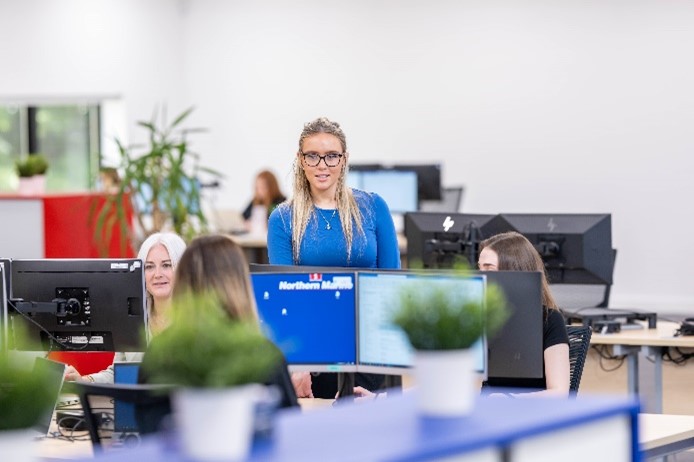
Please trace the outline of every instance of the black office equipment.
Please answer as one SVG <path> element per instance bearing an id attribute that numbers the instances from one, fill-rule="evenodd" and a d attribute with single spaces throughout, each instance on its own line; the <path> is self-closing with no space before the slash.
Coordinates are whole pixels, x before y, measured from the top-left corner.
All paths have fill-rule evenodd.
<path id="1" fill-rule="evenodd" d="M 458 213 L 460 210 L 463 195 L 464 187 L 460 186 L 454 187 L 442 187 L 441 200 L 422 200 L 419 204 L 419 211 L 426 212 L 451 213 Z"/>
<path id="2" fill-rule="evenodd" d="M 496 284 L 503 292 L 507 300 L 510 317 L 498 333 L 488 339 L 488 381 L 490 385 L 501 386 L 521 386 L 525 380 L 542 379 L 544 371 L 543 350 L 543 324 L 541 272 L 495 271 L 480 271 L 479 274 L 484 274 L 487 278 L 488 285 Z"/>
<path id="3" fill-rule="evenodd" d="M 28 349 L 26 345 L 12 343 L 12 328 L 21 324 L 29 333 L 32 341 L 40 340 L 44 350 L 111 351 L 145 351 L 145 293 L 143 267 L 140 259 L 46 259 L 41 260 L 13 260 L 9 262 L 11 277 L 10 296 L 8 300 L 10 349 Z"/>
<path id="4" fill-rule="evenodd" d="M 619 321 L 621 329 L 627 329 L 633 326 L 633 328 L 642 328 L 640 324 L 633 322 L 639 320 L 647 321 L 649 330 L 657 327 L 657 313 L 653 312 L 644 312 L 621 309 L 587 308 L 574 311 L 565 310 L 564 313 L 568 323 L 580 323 L 585 326 L 592 327 L 596 322 L 603 321 Z"/>
<path id="5" fill-rule="evenodd" d="M 382 170 L 411 171 L 417 174 L 418 201 L 429 200 L 441 200 L 441 164 L 437 163 L 431 164 L 398 164 L 389 166 L 378 164 L 350 164 L 350 171 L 359 172 Z"/>
<path id="6" fill-rule="evenodd" d="M 407 255 L 409 267 L 440 268 L 452 268 L 459 262 L 463 262 L 472 267 L 476 267 L 479 250 L 479 244 L 482 240 L 495 234 L 505 224 L 499 220 L 498 215 L 480 214 L 471 214 L 414 212 L 405 215 L 404 231 L 407 239 Z"/>
<path id="7" fill-rule="evenodd" d="M 515 231 L 525 236 L 537 249 L 543 259 L 551 283 L 574 284 L 611 284 L 614 260 L 611 235 L 611 214 L 499 214 L 501 221 L 497 221 L 496 232 Z"/>

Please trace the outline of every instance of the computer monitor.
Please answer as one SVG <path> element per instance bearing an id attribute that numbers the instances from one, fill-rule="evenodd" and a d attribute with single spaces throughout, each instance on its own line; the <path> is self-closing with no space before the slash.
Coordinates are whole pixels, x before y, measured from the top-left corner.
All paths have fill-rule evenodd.
<path id="1" fill-rule="evenodd" d="M 442 168 L 440 163 L 433 163 L 431 164 L 398 164 L 386 166 L 378 164 L 350 164 L 350 173 L 358 171 L 364 172 L 367 171 L 388 170 L 407 171 L 416 173 L 417 177 L 418 201 L 431 200 L 442 200 L 441 189 L 441 172 Z"/>
<path id="2" fill-rule="evenodd" d="M 361 173 L 362 179 L 362 190 L 376 193 L 382 197 L 388 205 L 391 212 L 396 213 L 416 212 L 418 208 L 418 185 L 417 174 L 412 171 L 384 170 L 370 171 Z"/>
<path id="3" fill-rule="evenodd" d="M 358 346 L 358 371 L 362 372 L 400 375 L 413 366 L 413 351 L 405 333 L 391 321 L 397 307 L 400 294 L 409 287 L 441 287 L 450 290 L 450 294 L 457 294 L 462 300 L 473 300 L 483 304 L 485 299 L 485 276 L 470 274 L 398 271 L 361 271 L 357 273 L 357 304 L 359 341 Z M 475 352 L 476 361 L 475 370 L 484 379 L 486 375 L 486 342 L 483 336 L 472 348 Z"/>
<path id="4" fill-rule="evenodd" d="M 363 191 L 376 193 L 384 199 L 392 213 L 403 213 L 416 211 L 418 207 L 417 177 L 415 172 L 409 171 L 385 170 L 380 169 L 369 171 L 359 171 L 351 172 L 347 181 L 349 186 Z"/>
<path id="5" fill-rule="evenodd" d="M 30 333 L 30 341 L 39 341 L 44 350 L 85 351 L 144 351 L 146 347 L 144 331 L 146 322 L 144 275 L 142 261 L 137 259 L 45 259 L 41 260 L 10 260 L 11 286 L 8 304 L 10 336 L 10 348 L 21 350 L 28 349 L 26 345 L 12 343 L 12 329 L 20 323 Z"/>
<path id="6" fill-rule="evenodd" d="M 346 270 L 337 272 L 312 272 L 301 267 L 289 267 L 281 272 L 258 272 L 250 273 L 262 330 L 283 352 L 292 371 L 330 372 L 353 372 L 357 371 L 355 273 Z"/>
<path id="7" fill-rule="evenodd" d="M 498 228 L 498 215 L 422 212 L 405 214 L 404 232 L 407 239 L 407 250 L 408 266 L 412 268 L 420 266 L 424 268 L 452 268 L 458 263 L 465 263 L 472 267 L 476 267 L 480 241 L 496 233 Z"/>
<path id="8" fill-rule="evenodd" d="M 135 404 L 116 399 L 113 403 L 113 430 L 115 439 L 124 439 L 128 433 L 138 433 Z M 114 384 L 118 384 L 133 385 L 138 383 L 140 362 L 124 362 L 118 361 L 113 363 Z"/>
<path id="9" fill-rule="evenodd" d="M 441 164 L 436 163 L 434 164 L 400 164 L 393 166 L 393 169 L 404 171 L 413 171 L 417 174 L 418 182 L 418 197 L 420 201 L 429 200 L 442 200 L 441 187 Z"/>
<path id="10" fill-rule="evenodd" d="M 543 322 L 541 272 L 495 271 L 476 271 L 475 274 L 486 275 L 488 285 L 495 285 L 503 292 L 506 299 L 509 317 L 506 322 L 496 334 L 488 338 L 488 381 L 490 385 L 501 386 L 523 386 L 534 379 L 541 379 L 543 375 Z"/>
<path id="11" fill-rule="evenodd" d="M 516 231 L 528 238 L 542 256 L 551 284 L 612 284 L 614 257 L 611 236 L 611 214 L 500 214 L 500 231 Z"/>

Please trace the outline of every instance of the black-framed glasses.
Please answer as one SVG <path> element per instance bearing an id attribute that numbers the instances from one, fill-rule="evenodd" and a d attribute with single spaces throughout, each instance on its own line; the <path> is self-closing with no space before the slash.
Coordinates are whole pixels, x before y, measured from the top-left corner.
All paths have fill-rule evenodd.
<path id="1" fill-rule="evenodd" d="M 315 152 L 306 152 L 308 153 L 301 152 L 305 163 L 311 167 L 317 167 L 322 159 L 328 167 L 334 167 L 338 166 L 345 153 L 333 152 L 329 152 L 324 155 L 320 155 Z"/>

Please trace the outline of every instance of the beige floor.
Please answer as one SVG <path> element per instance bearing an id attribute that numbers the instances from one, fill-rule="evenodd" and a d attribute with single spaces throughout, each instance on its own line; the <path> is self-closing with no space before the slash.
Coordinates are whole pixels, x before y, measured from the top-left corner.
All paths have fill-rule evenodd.
<path id="1" fill-rule="evenodd" d="M 663 413 L 674 414 L 683 414 L 694 415 L 694 358 L 680 366 L 669 362 L 663 362 Z M 592 393 L 597 393 L 601 394 L 610 393 L 625 395 L 627 391 L 627 366 L 626 361 L 617 369 L 609 371 L 603 369 L 613 369 L 619 365 L 619 361 L 601 359 L 594 348 L 591 348 L 585 365 L 579 390 L 581 395 Z M 649 374 L 650 365 L 642 359 L 639 366 L 643 373 Z"/>

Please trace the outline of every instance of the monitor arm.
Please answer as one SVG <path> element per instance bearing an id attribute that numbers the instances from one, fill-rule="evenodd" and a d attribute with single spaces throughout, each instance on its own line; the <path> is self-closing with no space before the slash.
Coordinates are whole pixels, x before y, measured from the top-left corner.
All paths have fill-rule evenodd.
<path id="1" fill-rule="evenodd" d="M 47 313 L 56 315 L 58 317 L 64 317 L 68 315 L 77 315 L 81 310 L 81 305 L 78 299 L 72 298 L 67 299 L 61 298 L 57 298 L 49 302 L 44 302 L 26 301 L 22 299 L 12 299 L 11 304 L 15 310 L 21 313 L 28 314 Z"/>

